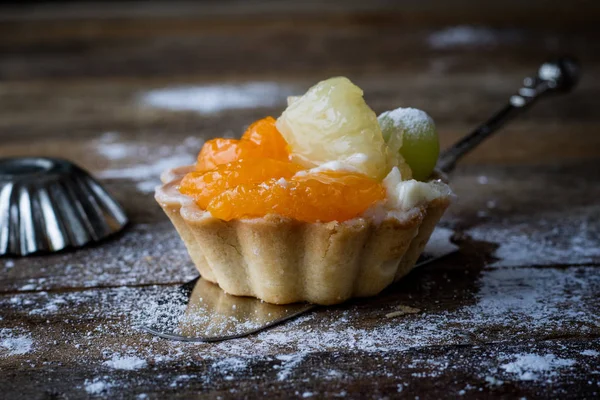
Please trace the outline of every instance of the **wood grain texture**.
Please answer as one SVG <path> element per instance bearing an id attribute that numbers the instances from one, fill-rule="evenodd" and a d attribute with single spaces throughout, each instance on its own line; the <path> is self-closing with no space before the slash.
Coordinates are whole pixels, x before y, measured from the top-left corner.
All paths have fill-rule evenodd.
<path id="1" fill-rule="evenodd" d="M 188 2 L 114 3 L 72 2 L 0 8 L 0 156 L 41 155 L 67 157 L 94 173 L 124 206 L 133 223 L 124 233 L 91 248 L 45 256 L 0 261 L 0 390 L 6 398 L 81 398 L 99 396 L 118 398 L 216 398 L 454 398 L 597 398 L 600 394 L 600 202 L 600 98 L 600 9 L 595 3 L 493 2 L 389 1 L 367 2 Z M 400 106 L 421 107 L 435 118 L 443 146 L 450 145 L 498 109 L 548 55 L 573 54 L 582 60 L 584 75 L 578 90 L 567 96 L 544 100 L 462 160 L 451 181 L 457 198 L 441 223 L 455 230 L 460 252 L 414 272 L 376 298 L 317 311 L 300 320 L 250 338 L 215 345 L 174 343 L 154 338 L 139 329 L 141 311 L 196 274 L 181 242 L 151 195 L 161 169 L 193 160 L 205 140 L 217 136 L 237 137 L 254 119 L 281 113 L 287 95 L 302 92 L 318 80 L 337 74 L 348 76 L 363 88 L 368 102 L 378 112 Z M 420 313 L 391 320 L 384 317 L 401 304 L 421 309 Z M 531 356 L 547 370 L 513 370 Z M 119 357 L 139 362 L 135 370 L 117 368 Z M 209 90 L 213 97 L 193 98 Z M 236 104 L 241 95 L 251 100 Z"/>

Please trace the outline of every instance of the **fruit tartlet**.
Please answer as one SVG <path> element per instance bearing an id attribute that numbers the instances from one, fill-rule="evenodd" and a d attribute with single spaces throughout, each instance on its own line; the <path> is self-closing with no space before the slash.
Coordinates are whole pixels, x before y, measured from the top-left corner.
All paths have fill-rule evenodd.
<path id="1" fill-rule="evenodd" d="M 270 303 L 283 304 L 304 301 L 320 304 L 336 304 L 353 297 L 373 296 L 411 270 L 450 201 L 451 191 L 443 182 L 431 178 L 439 150 L 434 123 L 425 112 L 410 108 L 400 108 L 377 116 L 364 101 L 362 90 L 342 76 L 317 83 L 302 96 L 289 98 L 287 108 L 277 120 L 268 117 L 251 124 L 240 140 L 217 138 L 204 143 L 196 164 L 167 171 L 161 176 L 164 184 L 157 189 L 156 198 L 181 236 L 196 267 L 204 278 L 219 285 L 225 292 L 235 295 L 256 297 Z"/>

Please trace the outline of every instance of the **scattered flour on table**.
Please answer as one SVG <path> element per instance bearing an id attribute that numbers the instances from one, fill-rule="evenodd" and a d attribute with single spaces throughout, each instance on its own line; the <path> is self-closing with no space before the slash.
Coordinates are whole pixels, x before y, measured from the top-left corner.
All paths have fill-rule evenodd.
<path id="1" fill-rule="evenodd" d="M 51 263 L 41 257 L 27 259 L 27 264 L 19 259 L 19 266 L 36 272 L 39 277 L 25 280 L 16 279 L 12 281 L 12 289 L 21 291 L 42 290 L 49 290 L 59 287 L 63 287 L 66 280 L 82 287 L 110 286 L 115 285 L 136 285 L 150 283 L 167 283 L 188 281 L 196 277 L 197 273 L 178 234 L 174 230 L 170 222 L 166 221 L 159 224 L 137 224 L 129 228 L 126 234 L 117 241 L 108 241 L 102 245 L 80 250 L 86 253 L 84 258 L 77 257 L 71 252 L 60 253 L 52 256 Z M 48 296 L 47 312 L 52 312 L 66 306 L 62 301 L 66 297 L 56 296 Z M 12 297 L 15 302 L 28 301 L 26 297 Z M 77 281 L 71 281 L 75 276 Z"/>
<path id="2" fill-rule="evenodd" d="M 489 183 L 489 179 L 488 177 L 484 175 L 481 175 L 477 177 L 477 180 L 478 184 L 485 185 Z"/>
<path id="3" fill-rule="evenodd" d="M 254 363 L 271 363 L 273 370 L 271 379 L 283 382 L 296 379 L 301 368 L 312 354 L 326 352 L 368 352 L 383 362 L 395 353 L 423 347 L 503 340 L 506 334 L 496 334 L 487 328 L 495 325 L 508 326 L 516 340 L 566 329 L 586 332 L 587 326 L 600 323 L 600 319 L 590 306 L 600 288 L 600 277 L 591 266 L 564 270 L 524 269 L 503 269 L 483 271 L 478 283 L 481 287 L 474 304 L 452 311 L 428 311 L 392 320 L 384 317 L 387 310 L 371 310 L 355 306 L 329 312 L 325 310 L 314 312 L 254 336 L 215 344 L 173 342 L 136 332 L 143 325 L 161 323 L 159 316 L 170 313 L 184 314 L 186 308 L 181 302 L 181 293 L 176 286 L 153 286 L 141 288 L 112 288 L 62 293 L 30 293 L 15 295 L 18 300 L 14 302 L 0 296 L 0 308 L 27 315 L 43 320 L 56 306 L 79 310 L 72 322 L 93 321 L 83 335 L 80 331 L 64 332 L 64 346 L 77 348 L 79 352 L 106 354 L 97 363 L 99 374 L 106 373 L 106 367 L 118 370 L 137 370 L 152 365 L 166 364 L 182 370 L 180 375 L 165 377 L 164 386 L 180 387 L 192 380 L 208 385 L 219 380 L 231 381 L 252 372 Z M 555 371 L 570 367 L 574 361 L 554 349 L 552 355 L 534 348 L 520 348 L 516 353 L 494 352 L 492 347 L 485 359 L 490 363 L 481 365 L 481 380 L 491 386 L 515 379 L 534 379 L 541 382 L 554 376 Z M 412 379 L 430 379 L 440 376 L 455 366 L 444 354 L 432 359 L 415 359 L 407 366 Z M 82 388 L 89 394 L 103 393 L 127 383 L 112 376 L 87 380 Z M 324 369 L 314 368 L 311 376 L 323 380 L 344 378 L 343 366 L 330 366 Z M 380 324 L 366 328 L 358 327 L 364 318 L 380 318 Z M 387 376 L 384 370 L 373 370 L 373 376 Z M 134 346 L 125 344 L 132 337 L 141 342 Z M 202 362 L 203 368 L 191 367 L 198 364 Z M 399 304 L 390 304 L 391 311 Z M 80 362 L 90 363 L 87 357 Z M 157 319 L 149 321 L 149 315 Z"/>
<path id="4" fill-rule="evenodd" d="M 531 354 L 521 354 L 514 356 L 515 360 L 499 366 L 500 368 L 509 373 L 516 375 L 517 379 L 525 381 L 537 380 L 542 376 L 548 377 L 556 375 L 558 370 L 575 365 L 575 361 L 570 359 L 565 359 L 559 358 L 552 354 L 541 355 Z"/>
<path id="5" fill-rule="evenodd" d="M 189 375 L 185 374 L 187 375 L 180 375 L 174 378 L 174 379 L 169 386 L 172 387 L 176 387 L 182 384 L 191 379 L 196 378 L 196 376 Z"/>
<path id="6" fill-rule="evenodd" d="M 484 381 L 490 386 L 502 386 L 504 383 L 505 382 L 501 380 L 492 376 L 485 376 Z"/>
<path id="7" fill-rule="evenodd" d="M 585 356 L 590 356 L 595 357 L 600 356 L 600 352 L 593 350 L 585 350 L 580 353 Z"/>
<path id="8" fill-rule="evenodd" d="M 276 356 L 282 363 L 277 374 L 284 379 L 292 368 L 301 362 L 305 354 L 330 350 L 379 352 L 384 351 L 400 351 L 415 347 L 448 344 L 461 344 L 464 340 L 464 328 L 475 337 L 488 326 L 498 324 L 509 326 L 515 337 L 529 338 L 532 330 L 539 334 L 546 334 L 558 329 L 577 329 L 582 332 L 600 322 L 600 317 L 593 313 L 594 294 L 600 287 L 600 278 L 593 268 L 580 267 L 566 270 L 544 269 L 503 269 L 484 271 L 479 281 L 480 289 L 474 305 L 467 306 L 455 311 L 426 312 L 395 321 L 385 318 L 386 311 L 381 313 L 381 323 L 367 329 L 355 327 L 362 318 L 368 317 L 352 309 L 335 312 L 335 316 L 322 313 L 312 313 L 273 329 L 260 333 L 252 340 L 245 338 L 230 342 L 217 343 L 203 348 L 207 355 L 215 354 L 235 356 L 241 349 L 254 355 L 271 355 L 277 349 L 286 349 L 286 354 Z M 183 313 L 185 307 L 175 300 L 169 307 L 169 302 L 154 303 L 146 301 L 150 314 L 159 319 L 161 315 L 171 315 L 176 312 Z M 498 337 L 486 336 L 479 339 L 487 341 L 500 340 L 503 335 L 498 333 Z M 323 319 L 317 328 L 308 328 L 316 318 Z M 160 324 L 161 320 L 151 320 L 150 325 Z M 139 324 L 145 318 L 138 312 Z M 170 322 L 164 329 L 174 329 Z M 463 331 L 457 331 L 456 324 L 462 327 Z"/>
<path id="9" fill-rule="evenodd" d="M 593 314 L 593 296 L 589 303 L 575 304 L 599 289 L 600 283 L 600 276 L 594 273 L 594 267 L 583 267 L 564 270 L 536 268 L 505 268 L 483 271 L 480 280 L 480 289 L 477 295 L 477 303 L 464 309 L 464 323 L 473 322 L 481 324 L 492 323 L 503 323 L 520 332 L 527 332 L 528 328 L 553 330 L 567 327 L 571 324 L 587 323 L 594 324 L 600 321 L 600 317 Z"/>
<path id="10" fill-rule="evenodd" d="M 474 239 L 499 244 L 499 248 L 495 252 L 494 256 L 500 259 L 491 265 L 497 267 L 516 267 L 533 264 L 538 265 L 561 264 L 584 264 L 600 262 L 600 225 L 596 221 L 597 216 L 583 212 L 557 222 L 552 218 L 541 218 L 534 223 L 516 223 L 510 226 L 500 226 L 483 224 L 466 232 Z"/>
<path id="11" fill-rule="evenodd" d="M 127 179 L 135 181 L 139 191 L 146 193 L 153 192 L 156 186 L 160 184 L 160 176 L 165 170 L 194 163 L 203 141 L 195 137 L 188 137 L 180 144 L 173 146 L 166 145 L 158 146 L 149 145 L 142 142 L 124 142 L 120 140 L 120 134 L 113 132 L 107 132 L 91 144 L 91 149 L 110 162 L 109 168 L 98 171 L 95 175 L 102 179 Z"/>
<path id="12" fill-rule="evenodd" d="M 564 270 L 535 268 L 483 270 L 477 283 L 480 288 L 473 304 L 454 311 L 424 312 L 397 319 L 384 318 L 399 305 L 391 303 L 389 310 L 380 310 L 380 324 L 367 328 L 359 328 L 359 322 L 366 317 L 374 318 L 353 307 L 333 313 L 313 312 L 250 338 L 245 338 L 214 344 L 198 344 L 207 357 L 237 357 L 241 354 L 263 355 L 286 354 L 296 355 L 330 350 L 379 352 L 408 350 L 413 347 L 463 343 L 465 337 L 454 326 L 466 327 L 474 335 L 490 325 L 499 324 L 510 326 L 515 338 L 528 338 L 532 333 L 543 334 L 559 329 L 577 329 L 582 332 L 600 322 L 600 317 L 593 312 L 594 302 L 599 302 L 596 295 L 600 287 L 600 277 L 593 267 L 577 267 Z M 14 300 L 0 297 L 0 307 L 16 310 L 23 314 L 40 318 L 54 314 L 59 307 L 81 310 L 77 317 L 100 321 L 94 334 L 102 335 L 122 329 L 126 330 L 146 325 L 173 328 L 172 321 L 161 319 L 167 315 L 183 315 L 187 309 L 178 286 L 152 286 L 144 288 L 119 288 L 93 289 L 79 292 L 49 293 L 44 292 L 14 295 Z M 284 358 L 281 373 L 286 364 L 295 363 L 299 358 Z M 496 340 L 494 336 L 485 336 L 482 340 Z M 323 320 L 316 326 L 312 326 L 316 318 Z M 148 354 L 135 355 L 147 359 Z M 119 358 L 110 361 L 118 364 Z"/>
<path id="13" fill-rule="evenodd" d="M 505 42 L 512 42 L 518 39 L 519 35 L 517 30 L 499 30 L 475 26 L 463 25 L 451 27 L 431 33 L 426 40 L 431 48 L 440 50 L 445 49 L 450 49 L 460 47 L 482 47 L 499 44 Z"/>
<path id="14" fill-rule="evenodd" d="M 236 375 L 243 373 L 249 368 L 249 360 L 241 357 L 225 357 L 227 358 L 220 359 L 213 362 L 208 369 L 208 376 L 221 376 L 225 380 L 230 381 L 234 380 Z"/>
<path id="15" fill-rule="evenodd" d="M 286 97 L 294 94 L 294 90 L 289 86 L 271 82 L 249 82 L 251 83 L 186 86 L 179 86 L 156 89 L 143 93 L 140 97 L 141 104 L 156 108 L 178 111 L 194 111 L 204 114 L 211 114 L 227 110 L 263 107 L 271 107 L 285 104 Z"/>
<path id="16" fill-rule="evenodd" d="M 279 355 L 275 357 L 279 360 L 284 362 L 278 367 L 279 371 L 277 374 L 277 380 L 282 381 L 286 380 L 293 371 L 295 367 L 299 365 L 303 361 L 307 354 L 305 353 L 298 353 L 300 354 L 286 355 Z"/>
<path id="17" fill-rule="evenodd" d="M 113 369 L 132 370 L 143 368 L 148 364 L 145 360 L 135 356 L 123 355 L 119 355 L 115 354 L 110 360 L 104 362 L 103 364 Z"/>
<path id="18" fill-rule="evenodd" d="M 103 171 L 98 174 L 99 177 L 105 179 L 130 179 L 135 181 L 142 182 L 150 178 L 159 178 L 161 173 L 170 168 L 193 164 L 195 157 L 191 154 L 184 154 L 182 155 L 176 155 L 160 159 L 150 164 L 140 164 L 120 169 L 112 170 L 111 169 Z"/>
<path id="19" fill-rule="evenodd" d="M 86 380 L 84 383 L 84 390 L 89 394 L 94 395 L 98 395 L 106 392 L 110 390 L 114 385 L 113 383 L 108 380 L 108 376 L 104 378 L 96 378 L 92 380 Z"/>
<path id="20" fill-rule="evenodd" d="M 33 340 L 29 334 L 17 334 L 9 329 L 0 329 L 0 356 L 4 355 L 9 356 L 21 355 L 29 353 L 33 347 Z"/>
<path id="21" fill-rule="evenodd" d="M 94 151 L 106 159 L 111 161 L 118 160 L 122 160 L 134 156 L 146 156 L 148 150 L 145 146 L 137 144 L 120 142 L 120 134 L 116 132 L 106 132 L 93 142 Z"/>

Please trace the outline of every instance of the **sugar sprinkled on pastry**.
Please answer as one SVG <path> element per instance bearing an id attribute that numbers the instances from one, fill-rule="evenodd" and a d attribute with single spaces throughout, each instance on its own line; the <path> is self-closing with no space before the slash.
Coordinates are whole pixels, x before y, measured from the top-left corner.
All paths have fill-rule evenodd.
<path id="1" fill-rule="evenodd" d="M 410 165 L 414 178 L 420 180 L 425 180 L 430 176 L 436 164 L 439 154 L 439 143 L 434 121 L 428 114 L 421 110 L 413 108 L 400 108 L 393 110 L 384 112 L 377 118 L 381 127 L 383 135 L 389 147 L 395 151 L 399 152 L 403 159 Z"/>

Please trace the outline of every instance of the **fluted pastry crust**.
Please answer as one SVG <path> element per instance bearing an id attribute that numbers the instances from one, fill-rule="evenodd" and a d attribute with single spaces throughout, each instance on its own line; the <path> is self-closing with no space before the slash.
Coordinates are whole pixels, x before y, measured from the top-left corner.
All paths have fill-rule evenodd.
<path id="1" fill-rule="evenodd" d="M 183 168 L 163 174 L 164 185 L 157 189 L 156 198 L 182 238 L 197 269 L 204 278 L 218 284 L 225 292 L 235 295 L 256 297 L 270 303 L 285 304 L 303 301 L 326 305 L 341 303 L 353 297 L 366 297 L 376 295 L 391 283 L 407 274 L 414 266 L 434 228 L 449 204 L 449 197 L 438 198 L 424 206 L 416 207 L 406 212 L 392 214 L 381 221 L 361 217 L 342 222 L 310 223 L 268 215 L 262 218 L 225 221 L 214 218 L 209 213 L 199 209 L 190 198 L 178 192 L 177 185 L 187 170 Z"/>

